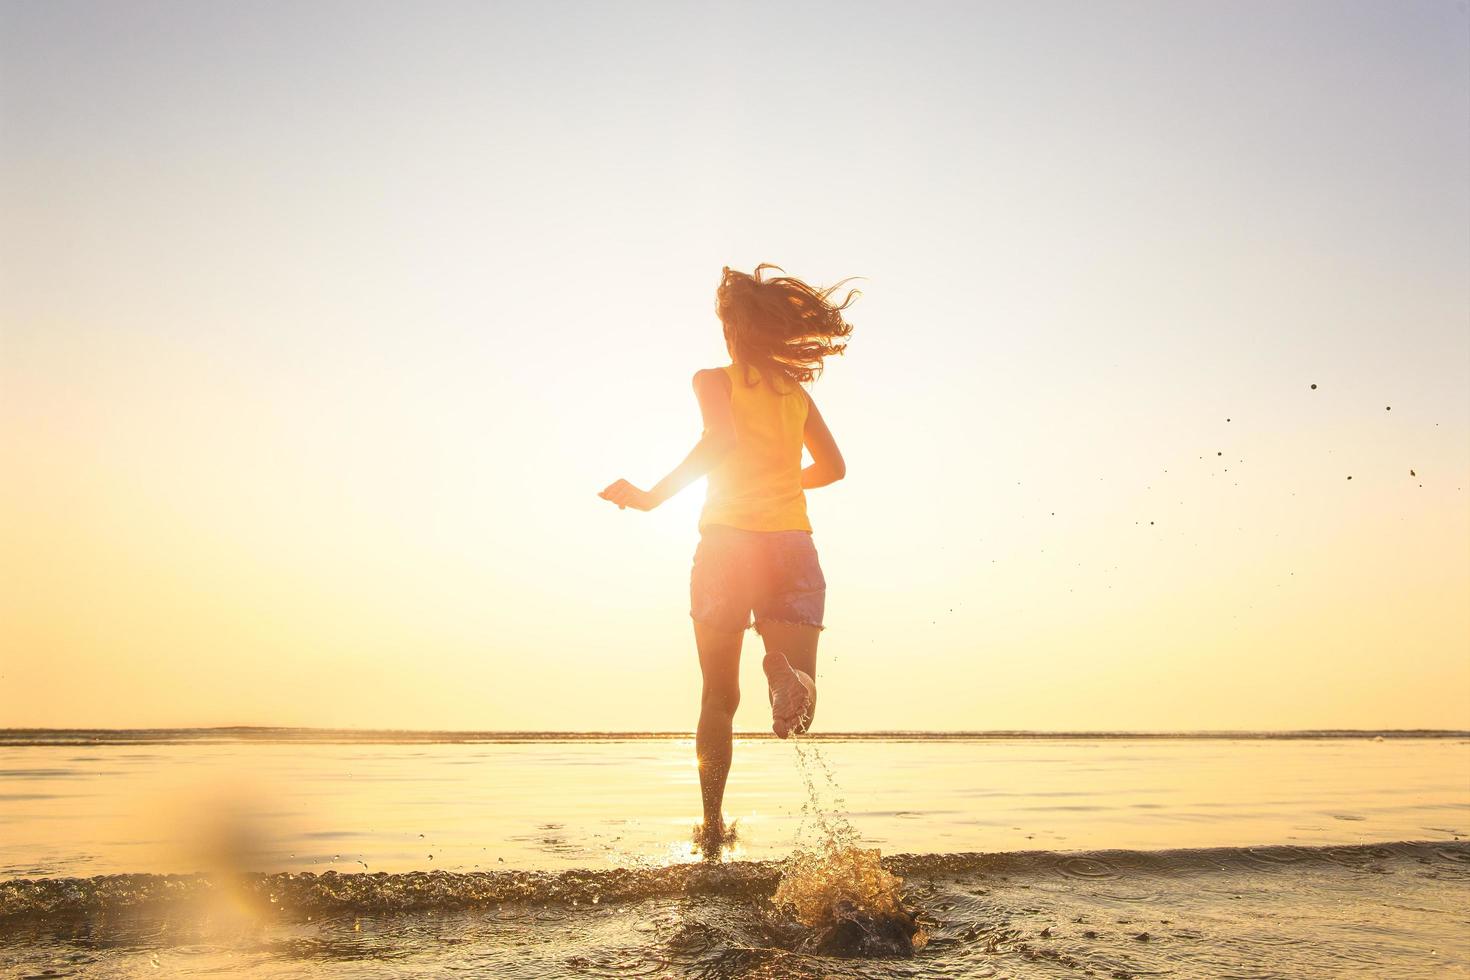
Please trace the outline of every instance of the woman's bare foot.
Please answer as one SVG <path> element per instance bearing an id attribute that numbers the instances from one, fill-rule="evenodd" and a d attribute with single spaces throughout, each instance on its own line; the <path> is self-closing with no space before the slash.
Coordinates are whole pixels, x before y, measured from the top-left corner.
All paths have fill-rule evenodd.
<path id="1" fill-rule="evenodd" d="M 793 734 L 804 733 L 810 725 L 816 702 L 816 689 L 813 679 L 804 672 L 794 669 L 784 655 L 773 652 L 767 654 L 763 661 L 763 669 L 767 677 L 772 708 L 773 732 L 782 740 Z"/>
<path id="2" fill-rule="evenodd" d="M 707 821 L 695 827 L 694 841 L 705 861 L 719 861 L 725 838 L 725 829 L 722 820 L 712 821 Z"/>

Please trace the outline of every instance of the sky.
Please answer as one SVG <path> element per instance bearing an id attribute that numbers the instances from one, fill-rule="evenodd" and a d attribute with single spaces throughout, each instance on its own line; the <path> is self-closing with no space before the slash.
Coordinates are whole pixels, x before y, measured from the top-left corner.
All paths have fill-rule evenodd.
<path id="1" fill-rule="evenodd" d="M 721 269 L 769 261 L 815 283 L 862 275 L 850 348 L 811 389 L 848 460 L 847 479 L 808 497 L 830 595 L 819 657 L 820 726 L 830 730 L 1470 728 L 1470 19 L 1465 2 L 1121 3 L 36 3 L 0 2 L 0 727 L 145 727 L 246 724 L 478 730 L 690 730 L 699 698 L 687 592 L 702 482 L 654 513 L 618 512 L 595 494 L 619 476 L 648 487 L 678 462 L 700 434 L 690 375 L 727 361 L 712 299 Z M 749 636 L 738 729 L 767 725 L 756 637 Z"/>

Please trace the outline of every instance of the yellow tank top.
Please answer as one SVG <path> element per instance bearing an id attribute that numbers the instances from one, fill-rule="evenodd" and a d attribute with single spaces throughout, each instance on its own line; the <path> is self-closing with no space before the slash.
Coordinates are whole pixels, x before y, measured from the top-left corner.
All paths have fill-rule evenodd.
<path id="1" fill-rule="evenodd" d="M 735 449 L 708 475 L 706 499 L 699 526 L 720 525 L 756 531 L 810 530 L 801 478 L 803 437 L 808 410 L 807 396 L 797 384 L 781 380 L 777 389 L 753 367 L 733 364 L 723 368 L 730 380 L 732 409 L 738 441 Z"/>

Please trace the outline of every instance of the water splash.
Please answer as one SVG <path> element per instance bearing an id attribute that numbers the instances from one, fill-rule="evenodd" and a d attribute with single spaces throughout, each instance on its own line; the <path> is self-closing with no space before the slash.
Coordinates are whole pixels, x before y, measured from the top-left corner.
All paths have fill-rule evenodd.
<path id="1" fill-rule="evenodd" d="M 880 849 L 860 847 L 860 836 L 847 818 L 831 768 L 818 747 L 795 736 L 791 739 L 806 792 L 792 855 L 786 861 L 772 901 L 813 932 L 809 945 L 823 953 L 871 956 L 910 956 L 927 942 L 927 935 L 903 903 L 903 879 L 882 867 Z"/>
<path id="2" fill-rule="evenodd" d="M 740 824 L 738 818 L 724 821 L 713 836 L 702 821 L 691 826 L 690 853 L 700 855 L 705 861 L 717 862 L 728 858 L 733 859 L 742 853 Z"/>

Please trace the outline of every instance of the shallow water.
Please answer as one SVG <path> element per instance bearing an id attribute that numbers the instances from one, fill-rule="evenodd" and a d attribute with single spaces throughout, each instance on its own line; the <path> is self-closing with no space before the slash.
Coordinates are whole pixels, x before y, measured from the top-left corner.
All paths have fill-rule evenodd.
<path id="1" fill-rule="evenodd" d="M 695 863 L 690 838 L 698 801 L 687 739 L 539 740 L 450 744 L 288 739 L 164 740 L 0 746 L 0 975 L 129 976 L 141 973 L 347 976 L 980 977 L 1431 977 L 1470 975 L 1470 841 L 1470 740 L 1440 739 L 1113 739 L 827 740 L 819 748 L 846 795 L 845 812 L 863 847 L 880 847 L 928 941 L 911 959 L 842 958 L 815 952 L 812 931 L 772 903 L 808 799 L 793 746 L 769 740 L 741 740 L 727 800 L 740 840 L 723 866 Z"/>
<path id="2" fill-rule="evenodd" d="M 541 738 L 508 742 L 395 744 L 280 740 L 169 741 L 0 746 L 0 878 L 139 872 L 189 872 L 218 866 L 257 871 L 391 871 L 638 867 L 695 859 L 690 840 L 699 811 L 692 742 L 684 738 L 573 740 Z M 887 853 L 1036 850 L 1189 848 L 1267 844 L 1346 844 L 1470 838 L 1470 741 L 1463 739 L 1095 739 L 823 740 L 818 743 L 841 784 L 847 813 L 865 843 Z M 739 739 L 725 805 L 738 830 L 734 859 L 779 859 L 789 854 L 806 795 L 792 745 L 769 739 Z"/>

